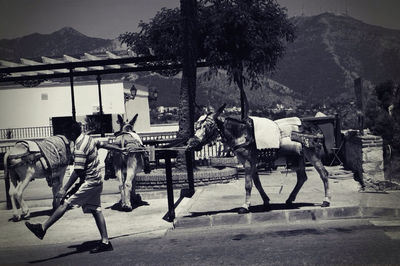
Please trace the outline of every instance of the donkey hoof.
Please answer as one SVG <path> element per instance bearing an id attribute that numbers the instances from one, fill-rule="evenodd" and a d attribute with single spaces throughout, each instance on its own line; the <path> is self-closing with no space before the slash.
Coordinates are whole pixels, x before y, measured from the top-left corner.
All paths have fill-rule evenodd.
<path id="1" fill-rule="evenodd" d="M 247 208 L 241 207 L 240 209 L 239 207 L 238 214 L 242 214 L 249 213 L 249 210 Z"/>
<path id="2" fill-rule="evenodd" d="M 321 207 L 329 207 L 330 206 L 330 202 L 326 201 L 322 201 L 324 202 L 321 204 Z"/>
<path id="3" fill-rule="evenodd" d="M 9 221 L 18 222 L 22 220 L 21 217 L 21 216 L 12 215 L 14 216 L 13 217 L 9 219 Z"/>
<path id="4" fill-rule="evenodd" d="M 126 206 L 126 205 L 122 207 L 122 210 L 126 212 L 131 212 L 132 211 L 132 207 L 130 206 Z"/>
<path id="5" fill-rule="evenodd" d="M 21 214 L 21 220 L 29 220 L 31 216 L 30 212 L 29 211 L 26 213 Z"/>

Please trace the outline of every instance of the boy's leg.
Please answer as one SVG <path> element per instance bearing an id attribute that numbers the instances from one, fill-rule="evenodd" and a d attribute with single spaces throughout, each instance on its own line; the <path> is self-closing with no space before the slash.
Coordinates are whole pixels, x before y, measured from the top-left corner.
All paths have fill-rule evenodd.
<path id="1" fill-rule="evenodd" d="M 97 247 L 96 247 L 89 252 L 92 253 L 97 253 L 107 251 L 112 251 L 113 247 L 110 241 L 109 242 L 106 226 L 105 220 L 103 214 L 101 210 L 91 210 L 92 213 L 95 220 L 101 236 L 101 241 Z"/>
<path id="2" fill-rule="evenodd" d="M 28 222 L 25 223 L 28 229 L 40 239 L 43 239 L 46 233 L 47 229 L 62 217 L 68 208 L 69 204 L 65 202 L 57 208 L 53 214 L 49 217 L 47 221 L 46 221 L 42 224 L 32 224 Z"/>
<path id="3" fill-rule="evenodd" d="M 101 236 L 101 240 L 103 242 L 101 243 L 108 244 L 109 241 L 108 236 L 105 219 L 104 220 L 104 216 L 101 210 L 91 210 L 92 214 L 94 218 L 99 231 Z"/>
<path id="4" fill-rule="evenodd" d="M 67 202 L 63 202 L 54 212 L 48 219 L 48 220 L 43 223 L 42 226 L 44 231 L 48 231 L 46 230 L 50 227 L 64 215 L 67 210 L 69 205 Z"/>

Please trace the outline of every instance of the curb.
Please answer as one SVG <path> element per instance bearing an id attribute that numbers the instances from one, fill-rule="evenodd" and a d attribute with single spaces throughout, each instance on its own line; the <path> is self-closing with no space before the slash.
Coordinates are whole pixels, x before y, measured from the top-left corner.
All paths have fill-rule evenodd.
<path id="1" fill-rule="evenodd" d="M 196 217 L 184 216 L 176 218 L 174 222 L 175 229 L 183 229 L 203 227 L 212 227 L 232 225 L 267 224 L 276 224 L 283 223 L 287 224 L 292 223 L 310 221 L 331 220 L 338 219 L 359 218 L 394 217 L 400 217 L 400 209 L 396 208 L 358 207 L 360 206 L 350 206 L 348 207 L 332 207 L 316 209 L 292 210 L 285 210 L 265 212 L 258 212 L 243 214 L 238 214 L 234 213 L 230 214 L 225 214 L 207 215 Z"/>

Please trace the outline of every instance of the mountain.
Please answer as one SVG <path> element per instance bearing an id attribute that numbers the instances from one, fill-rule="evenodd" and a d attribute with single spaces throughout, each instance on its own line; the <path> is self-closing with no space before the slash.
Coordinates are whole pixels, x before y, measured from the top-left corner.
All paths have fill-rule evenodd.
<path id="1" fill-rule="evenodd" d="M 41 34 L 37 33 L 14 39 L 4 39 L 0 40 L 0 59 L 12 61 L 19 63 L 19 58 L 40 58 L 41 56 L 54 57 L 62 57 L 63 54 L 74 55 L 82 54 L 85 52 L 98 52 L 113 48 L 114 44 L 114 40 L 110 40 L 98 38 L 89 37 L 69 27 L 66 27 L 50 34 Z"/>
<path id="2" fill-rule="evenodd" d="M 353 79 L 360 77 L 374 84 L 378 84 L 387 80 L 400 78 L 400 31 L 388 29 L 367 24 L 347 16 L 325 13 L 317 16 L 307 17 L 298 17 L 291 19 L 297 28 L 297 39 L 289 45 L 285 57 L 278 63 L 276 73 L 272 75 L 272 78 L 292 89 L 305 99 L 318 101 L 326 97 L 335 97 L 344 93 L 353 94 Z"/>
<path id="3" fill-rule="evenodd" d="M 261 89 L 248 92 L 249 99 L 253 107 L 262 107 L 271 103 L 280 102 L 286 105 L 295 105 L 301 101 L 310 102 L 322 102 L 330 98 L 353 96 L 353 82 L 355 78 L 361 77 L 370 84 L 378 84 L 390 79 L 400 82 L 400 31 L 388 29 L 367 24 L 348 16 L 326 13 L 315 16 L 305 17 L 295 17 L 290 19 L 297 29 L 297 37 L 294 42 L 288 44 L 285 56 L 281 60 L 276 67 L 276 71 L 266 78 Z M 51 34 L 34 34 L 11 40 L 0 40 L 0 59 L 18 62 L 21 57 L 34 59 L 42 56 L 59 57 L 64 54 L 73 55 L 81 55 L 86 52 L 91 53 L 120 50 L 122 49 L 117 40 L 110 40 L 88 37 L 71 28 L 64 28 Z M 209 79 L 200 78 L 198 84 L 197 101 L 200 105 L 210 102 L 227 102 L 232 104 L 237 104 L 239 100 L 239 94 L 227 80 L 226 74 L 220 72 L 220 76 Z M 166 78 L 156 74 L 141 73 L 139 82 L 158 89 L 158 98 L 157 105 L 176 106 L 179 97 L 180 77 Z"/>

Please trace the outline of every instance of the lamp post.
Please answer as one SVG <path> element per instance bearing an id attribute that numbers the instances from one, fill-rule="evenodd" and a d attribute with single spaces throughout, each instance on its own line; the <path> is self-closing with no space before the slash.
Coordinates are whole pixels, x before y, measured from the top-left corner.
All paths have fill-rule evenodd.
<path id="1" fill-rule="evenodd" d="M 127 108 L 127 102 L 130 100 L 134 100 L 137 94 L 137 90 L 136 86 L 132 83 L 131 83 L 128 91 L 128 89 L 125 90 L 124 95 L 125 114 L 126 119 L 128 117 Z"/>
<path id="2" fill-rule="evenodd" d="M 97 80 L 98 86 L 99 104 L 100 111 L 99 109 L 100 117 L 100 129 L 101 137 L 103 137 L 105 136 L 103 126 L 103 109 L 102 102 L 101 85 L 101 79 L 100 75 L 97 75 Z"/>

